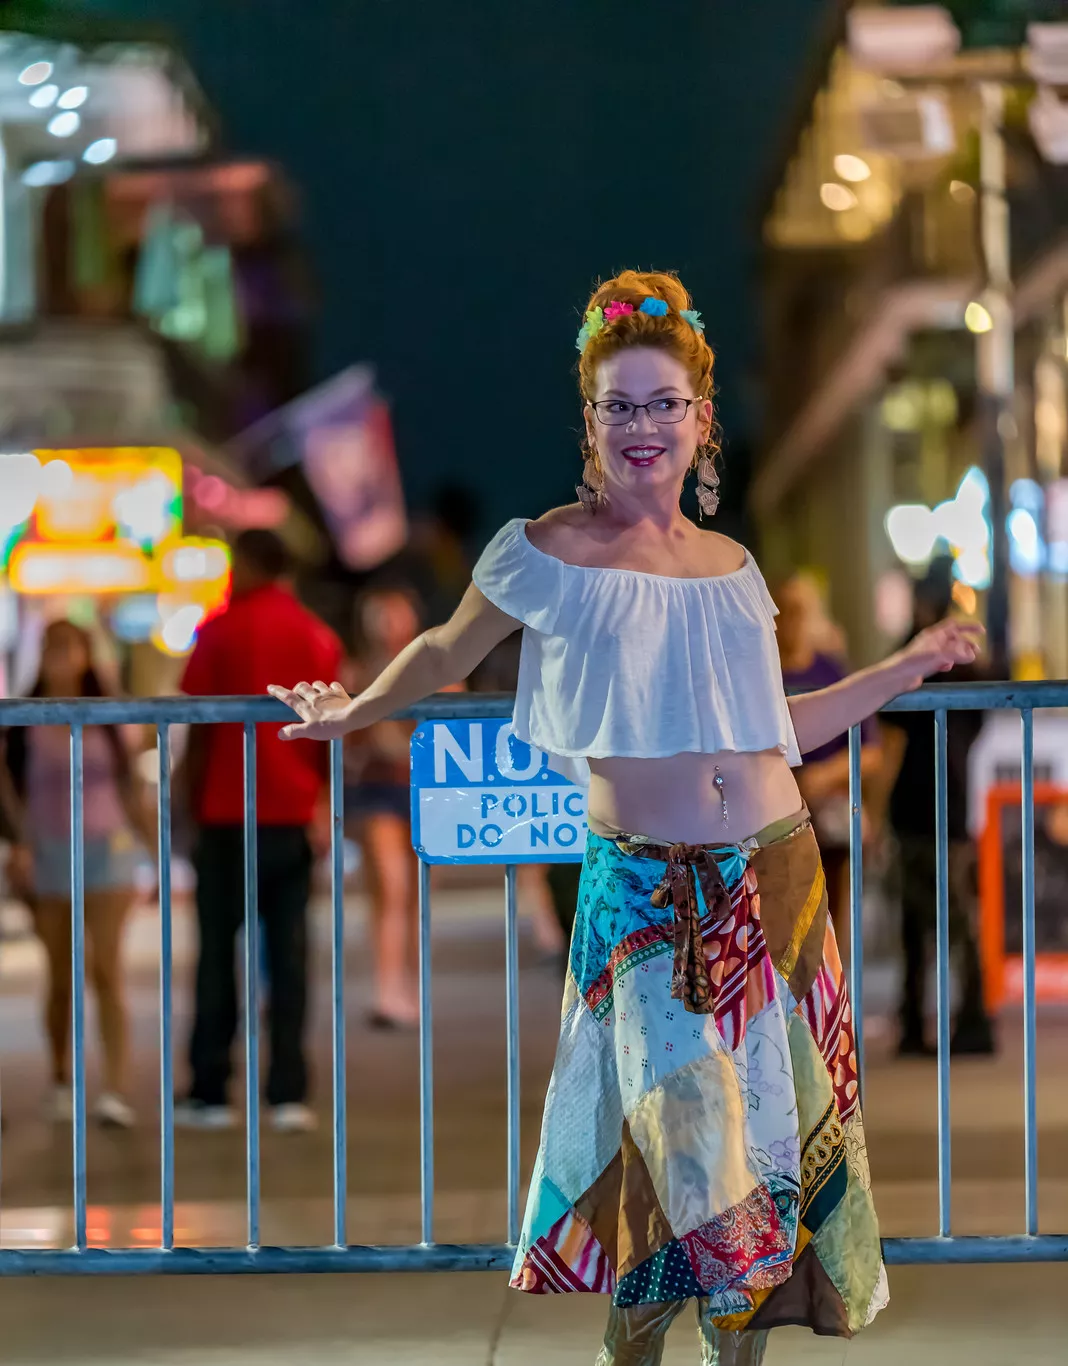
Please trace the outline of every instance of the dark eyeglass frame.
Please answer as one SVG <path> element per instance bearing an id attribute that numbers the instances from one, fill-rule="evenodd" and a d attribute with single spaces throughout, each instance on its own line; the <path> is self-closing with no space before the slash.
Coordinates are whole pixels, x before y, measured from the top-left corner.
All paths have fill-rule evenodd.
<path id="1" fill-rule="evenodd" d="M 667 395 L 644 404 L 637 404 L 621 399 L 588 400 L 587 405 L 593 412 L 598 422 L 606 426 L 626 426 L 635 420 L 639 411 L 644 411 L 653 423 L 658 426 L 667 425 L 676 425 L 684 420 L 691 405 L 701 400 L 697 398 L 685 398 L 675 395 Z M 679 417 L 669 421 L 659 420 L 652 412 L 653 405 L 667 401 L 680 402 L 685 405 Z M 614 422 L 606 420 L 599 410 L 601 406 L 608 404 L 626 404 L 632 411 L 621 420 Z"/>

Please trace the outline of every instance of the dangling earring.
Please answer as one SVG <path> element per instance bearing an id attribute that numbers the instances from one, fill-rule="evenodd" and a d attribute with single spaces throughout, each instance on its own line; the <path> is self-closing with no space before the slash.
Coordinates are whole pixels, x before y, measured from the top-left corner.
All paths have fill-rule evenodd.
<path id="1" fill-rule="evenodd" d="M 597 463 L 595 453 L 587 441 L 582 444 L 585 458 L 581 483 L 576 486 L 576 493 L 580 503 L 588 513 L 595 514 L 604 503 L 603 476 Z"/>
<path id="2" fill-rule="evenodd" d="M 699 509 L 699 517 L 702 521 L 705 515 L 714 516 L 718 508 L 720 500 L 718 490 L 721 481 L 707 448 L 700 453 L 696 468 L 697 478 L 696 492 Z"/>

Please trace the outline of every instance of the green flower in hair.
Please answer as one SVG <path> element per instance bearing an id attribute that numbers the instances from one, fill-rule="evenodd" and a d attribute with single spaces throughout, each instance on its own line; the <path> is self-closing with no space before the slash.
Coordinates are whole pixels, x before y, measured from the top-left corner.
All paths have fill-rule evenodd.
<path id="1" fill-rule="evenodd" d="M 587 311 L 584 322 L 578 333 L 576 340 L 576 347 L 580 352 L 584 351 L 588 342 L 602 330 L 605 324 L 603 309 L 598 306 Z"/>
<path id="2" fill-rule="evenodd" d="M 690 324 L 695 330 L 702 332 L 705 330 L 705 325 L 701 319 L 700 311 L 693 309 L 680 310 L 680 317 Z"/>

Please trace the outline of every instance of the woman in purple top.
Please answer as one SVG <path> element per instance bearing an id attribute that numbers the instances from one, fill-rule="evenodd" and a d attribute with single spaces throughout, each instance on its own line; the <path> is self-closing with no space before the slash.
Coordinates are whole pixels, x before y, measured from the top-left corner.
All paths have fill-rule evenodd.
<path id="1" fill-rule="evenodd" d="M 88 974 L 95 990 L 104 1055 L 104 1089 L 93 1106 L 96 1119 L 106 1125 L 128 1128 L 135 1118 L 125 1096 L 128 1030 L 122 988 L 121 940 L 133 894 L 139 837 L 151 851 L 155 833 L 126 742 L 115 726 L 95 726 L 84 729 L 84 898 Z M 12 859 L 16 877 L 32 906 L 36 931 L 45 949 L 49 974 L 44 1019 L 50 1047 L 53 1080 L 52 1115 L 57 1121 L 71 1118 L 72 1101 L 69 1083 L 69 1041 L 71 989 L 70 791 L 69 732 L 65 725 L 9 729 L 2 746 L 6 769 L 3 791 L 9 824 L 19 833 Z M 104 693 L 92 661 L 90 638 L 83 629 L 66 619 L 51 623 L 44 634 L 40 673 L 31 695 L 43 697 L 100 697 Z"/>
<path id="2" fill-rule="evenodd" d="M 804 763 L 795 776 L 809 810 L 821 849 L 827 885 L 829 907 L 843 959 L 849 952 L 849 784 L 848 737 L 847 733 L 804 755 Z M 849 670 L 838 656 L 818 647 L 824 643 L 812 596 L 803 577 L 795 574 L 779 585 L 773 596 L 779 609 L 776 627 L 784 685 L 788 692 L 812 691 L 828 687 L 846 677 Z M 879 770 L 882 758 L 876 717 L 870 717 L 862 723 L 861 775 L 869 779 Z"/>

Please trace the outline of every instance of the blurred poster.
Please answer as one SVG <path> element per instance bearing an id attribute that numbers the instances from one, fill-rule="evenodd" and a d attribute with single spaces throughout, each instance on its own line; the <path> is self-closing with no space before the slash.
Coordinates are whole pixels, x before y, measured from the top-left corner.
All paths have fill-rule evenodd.
<path id="1" fill-rule="evenodd" d="M 304 468 L 308 482 L 319 501 L 342 562 L 352 570 L 370 570 L 402 549 L 407 537 L 407 523 L 388 409 L 382 398 L 374 397 L 361 411 L 310 426 L 304 436 Z"/>
<path id="2" fill-rule="evenodd" d="M 340 561 L 352 570 L 367 572 L 403 549 L 409 532 L 388 407 L 376 388 L 371 367 L 352 367 L 255 425 L 233 444 L 243 464 L 262 479 L 298 462 L 320 506 Z"/>

